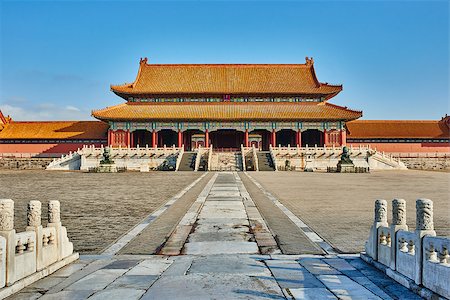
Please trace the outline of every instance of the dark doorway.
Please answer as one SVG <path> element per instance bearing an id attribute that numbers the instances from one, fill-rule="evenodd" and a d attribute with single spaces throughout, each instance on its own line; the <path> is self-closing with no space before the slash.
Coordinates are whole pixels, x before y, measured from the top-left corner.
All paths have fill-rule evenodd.
<path id="1" fill-rule="evenodd" d="M 177 132 L 176 132 L 173 130 L 167 129 L 163 129 L 158 132 L 159 143 L 158 144 L 160 147 L 165 145 L 170 147 L 174 145 L 176 146 L 178 142 L 177 139 Z"/>
<path id="2" fill-rule="evenodd" d="M 138 144 L 141 148 L 146 146 L 147 144 L 150 148 L 152 144 L 152 134 L 150 131 L 146 130 L 135 130 L 133 133 L 133 144 L 136 148 Z"/>
<path id="3" fill-rule="evenodd" d="M 244 134 L 243 132 L 231 129 L 222 129 L 210 132 L 210 137 L 213 148 L 225 150 L 238 150 L 244 142 Z"/>
<path id="4" fill-rule="evenodd" d="M 250 134 L 255 134 L 259 135 L 261 139 L 259 143 L 258 144 L 259 147 L 256 146 L 256 142 L 254 147 L 263 151 L 268 151 L 269 149 L 270 140 L 271 136 L 271 132 L 267 130 L 261 129 L 258 129 L 251 131 Z M 253 143 L 253 139 L 254 138 L 250 137 L 250 147 Z"/>
<path id="5" fill-rule="evenodd" d="M 320 131 L 316 129 L 309 129 L 303 132 L 302 133 L 302 145 L 303 147 L 307 145 L 311 147 L 313 147 L 316 145 L 322 147 L 323 145 L 323 133 Z"/>
<path id="6" fill-rule="evenodd" d="M 294 131 L 290 129 L 283 129 L 276 133 L 276 146 L 280 145 L 285 147 L 289 145 L 291 146 L 295 146 L 295 131 Z"/>
<path id="7" fill-rule="evenodd" d="M 197 148 L 201 145 L 203 147 L 205 146 L 204 141 L 205 133 L 200 130 L 196 129 L 189 129 L 183 132 L 183 140 L 184 146 L 186 151 L 192 151 L 192 150 Z"/>

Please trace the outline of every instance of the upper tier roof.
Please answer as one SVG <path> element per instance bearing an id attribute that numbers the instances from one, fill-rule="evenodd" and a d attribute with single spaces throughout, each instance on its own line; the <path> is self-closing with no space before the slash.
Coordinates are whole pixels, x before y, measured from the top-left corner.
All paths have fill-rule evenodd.
<path id="1" fill-rule="evenodd" d="M 278 94 L 313 95 L 322 96 L 328 99 L 339 93 L 342 89 L 342 85 L 330 85 L 326 83 L 320 83 L 316 77 L 313 65 L 313 59 L 306 58 L 306 64 L 153 64 L 147 64 L 147 58 L 141 59 L 138 74 L 135 81 L 131 84 L 117 85 L 111 85 L 112 91 L 123 97 L 135 95 L 147 95 L 228 94 L 242 95 L 261 94 Z"/>
<path id="2" fill-rule="evenodd" d="M 98 121 L 74 121 L 34 122 L 19 122 L 13 121 L 5 125 L 4 129 L 0 133 L 0 139 L 65 139 L 69 140 L 78 139 L 105 139 L 108 128 L 108 124 Z"/>
<path id="3" fill-rule="evenodd" d="M 289 103 L 263 102 L 240 102 L 236 103 L 222 102 L 202 102 L 192 103 L 188 102 L 176 103 L 169 103 L 165 102 L 155 103 L 139 103 L 130 102 L 91 112 L 94 117 L 101 120 L 133 120 L 150 121 L 154 120 L 173 121 L 263 121 L 280 121 L 287 120 L 294 121 L 309 120 L 313 121 L 326 120 L 341 120 L 345 121 L 357 119 L 362 116 L 362 112 L 352 110 L 325 102 L 315 103 L 311 102 Z"/>
<path id="4" fill-rule="evenodd" d="M 449 126 L 444 121 L 434 120 L 429 121 L 427 120 L 355 120 L 346 124 L 349 133 L 348 138 L 352 139 L 389 138 L 442 138 L 446 139 L 450 138 L 450 133 Z"/>

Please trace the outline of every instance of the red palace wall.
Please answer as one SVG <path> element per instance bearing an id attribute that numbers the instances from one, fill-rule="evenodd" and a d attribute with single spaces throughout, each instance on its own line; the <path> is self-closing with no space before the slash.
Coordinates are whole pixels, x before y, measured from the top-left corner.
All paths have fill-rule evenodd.
<path id="1" fill-rule="evenodd" d="M 79 148 L 83 148 L 83 145 L 88 145 L 87 143 L 25 143 L 12 143 L 10 144 L 0 144 L 0 156 L 30 157 L 34 156 L 43 157 L 59 157 L 63 154 L 67 154 L 71 151 L 75 151 Z M 100 147 L 102 143 L 90 143 L 89 146 L 93 144 L 97 147 Z M 106 141 L 102 144 L 106 145 Z"/>
<path id="2" fill-rule="evenodd" d="M 395 153 L 437 153 L 435 152 L 442 153 L 446 152 L 450 154 L 450 143 L 398 143 L 400 142 L 394 143 L 359 143 L 347 142 L 348 146 L 352 145 L 353 147 L 357 147 L 360 145 L 365 146 L 370 145 L 371 148 L 386 152 Z"/>

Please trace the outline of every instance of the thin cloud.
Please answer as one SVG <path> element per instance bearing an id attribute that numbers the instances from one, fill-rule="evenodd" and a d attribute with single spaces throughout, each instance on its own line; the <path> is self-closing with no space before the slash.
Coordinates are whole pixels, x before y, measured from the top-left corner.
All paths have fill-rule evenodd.
<path id="1" fill-rule="evenodd" d="M 38 105 L 32 106 L 24 106 L 5 104 L 0 104 L 0 110 L 6 115 L 10 115 L 13 120 L 20 121 L 38 121 L 61 120 L 85 120 L 92 119 L 89 117 L 89 113 L 78 108 L 73 106 L 67 106 L 63 107 L 56 105 L 52 103 L 43 103 Z"/>
<path id="2" fill-rule="evenodd" d="M 66 108 L 65 106 L 66 110 L 71 111 L 78 112 L 82 111 L 78 108 L 73 106 L 68 105 L 70 106 L 66 106 Z"/>

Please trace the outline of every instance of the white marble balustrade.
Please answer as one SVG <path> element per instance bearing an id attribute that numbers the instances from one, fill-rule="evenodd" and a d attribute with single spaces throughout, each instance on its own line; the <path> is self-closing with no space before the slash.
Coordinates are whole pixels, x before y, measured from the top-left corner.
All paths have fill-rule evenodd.
<path id="1" fill-rule="evenodd" d="M 406 202 L 402 199 L 394 199 L 393 204 L 392 225 L 387 225 L 387 200 L 376 200 L 375 205 L 375 219 L 369 233 L 369 238 L 366 244 L 366 253 L 362 257 L 384 266 L 386 274 L 409 288 L 422 291 L 418 294 L 427 298 L 433 298 L 433 293 L 450 299 L 450 238 L 444 237 L 436 237 L 433 220 L 433 202 L 428 199 L 417 199 L 416 204 L 416 227 L 414 231 L 409 231 L 406 222 Z"/>
<path id="2" fill-rule="evenodd" d="M 60 205 L 59 201 L 50 201 L 48 207 L 48 223 L 47 227 L 43 227 L 41 223 L 41 202 L 37 201 L 30 201 L 28 205 L 27 214 L 27 224 L 26 231 L 17 233 L 14 228 L 14 202 L 10 199 L 0 199 L 0 288 L 10 286 L 19 281 L 56 263 L 65 259 L 73 254 L 73 246 L 67 236 L 67 229 L 61 224 L 60 215 Z"/>

